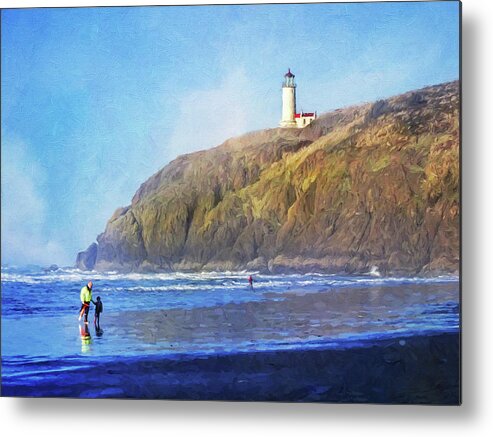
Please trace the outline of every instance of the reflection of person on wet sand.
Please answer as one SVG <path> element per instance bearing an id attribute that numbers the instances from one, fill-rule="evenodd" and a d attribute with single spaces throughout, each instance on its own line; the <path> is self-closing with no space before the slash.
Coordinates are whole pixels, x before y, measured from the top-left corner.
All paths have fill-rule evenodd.
<path id="1" fill-rule="evenodd" d="M 89 347 L 92 342 L 92 341 L 89 329 L 88 324 L 82 324 L 84 325 L 79 325 L 82 344 L 82 352 L 88 352 L 90 348 L 91 347 Z"/>

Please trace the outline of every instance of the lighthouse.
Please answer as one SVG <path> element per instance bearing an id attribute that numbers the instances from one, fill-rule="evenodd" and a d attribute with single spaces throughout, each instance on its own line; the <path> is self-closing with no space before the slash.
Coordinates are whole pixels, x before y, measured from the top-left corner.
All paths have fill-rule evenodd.
<path id="1" fill-rule="evenodd" d="M 295 75 L 288 68 L 288 72 L 284 76 L 284 80 L 282 84 L 282 115 L 280 123 L 280 127 L 285 127 L 302 128 L 307 126 L 317 117 L 316 113 L 307 113 L 302 111 L 299 113 L 296 112 L 296 85 L 294 81 Z"/>
<path id="2" fill-rule="evenodd" d="M 296 127 L 295 115 L 296 111 L 296 85 L 294 81 L 295 75 L 288 68 L 288 72 L 284 76 L 284 80 L 282 86 L 282 116 L 280 124 L 281 127 Z"/>

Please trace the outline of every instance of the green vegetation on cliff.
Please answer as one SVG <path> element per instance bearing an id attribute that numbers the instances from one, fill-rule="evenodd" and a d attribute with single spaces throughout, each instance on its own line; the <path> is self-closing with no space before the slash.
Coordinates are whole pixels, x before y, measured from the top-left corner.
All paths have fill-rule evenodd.
<path id="1" fill-rule="evenodd" d="M 231 139 L 215 148 L 178 157 L 142 185 L 134 196 L 130 206 L 118 209 L 110 219 L 104 232 L 97 239 L 97 249 L 78 254 L 77 265 L 82 268 L 133 270 L 186 270 L 247 269 L 281 271 L 366 272 L 376 265 L 382 273 L 420 274 L 457 273 L 459 266 L 459 82 L 451 82 L 368 104 L 341 109 L 323 115 L 305 129 L 273 129 L 255 132 Z"/>

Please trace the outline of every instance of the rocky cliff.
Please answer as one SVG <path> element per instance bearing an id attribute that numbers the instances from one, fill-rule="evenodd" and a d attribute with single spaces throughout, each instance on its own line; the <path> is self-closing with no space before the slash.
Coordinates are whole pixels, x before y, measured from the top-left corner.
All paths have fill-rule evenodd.
<path id="1" fill-rule="evenodd" d="M 97 243 L 78 255 L 77 264 L 79 268 L 105 270 L 204 270 L 247 269 L 277 272 L 291 271 L 366 272 L 375 266 L 384 274 L 423 274 L 458 273 L 459 266 L 459 83 L 452 82 L 411 92 L 374 103 L 340 109 L 323 115 L 305 129 L 273 129 L 255 132 L 231 139 L 215 148 L 178 157 L 144 183 L 135 194 L 130 205 L 115 211 L 102 234 L 97 237 Z"/>

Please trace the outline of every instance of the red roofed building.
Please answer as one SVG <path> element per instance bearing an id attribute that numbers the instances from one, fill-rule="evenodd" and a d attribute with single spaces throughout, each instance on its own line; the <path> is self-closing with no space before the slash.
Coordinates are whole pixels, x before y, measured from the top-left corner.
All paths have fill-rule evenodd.
<path id="1" fill-rule="evenodd" d="M 295 120 L 298 128 L 302 128 L 309 125 L 313 120 L 315 120 L 317 116 L 316 112 L 314 113 L 312 112 L 308 113 L 302 112 L 300 113 L 295 113 Z"/>

